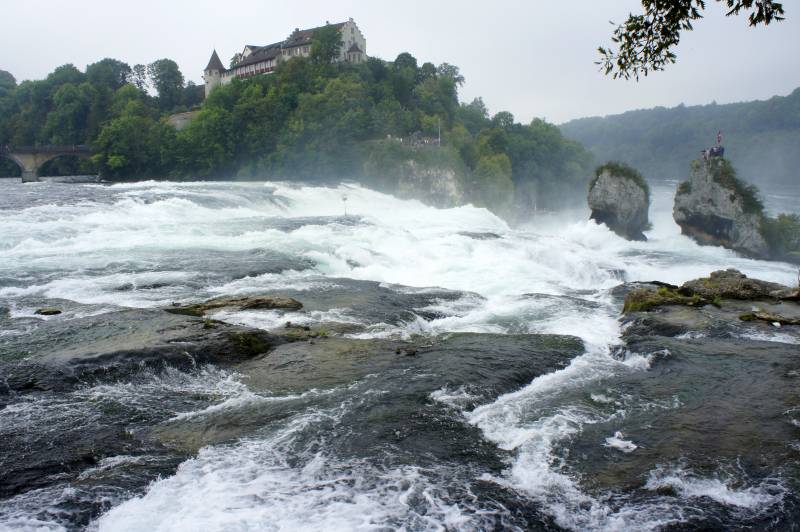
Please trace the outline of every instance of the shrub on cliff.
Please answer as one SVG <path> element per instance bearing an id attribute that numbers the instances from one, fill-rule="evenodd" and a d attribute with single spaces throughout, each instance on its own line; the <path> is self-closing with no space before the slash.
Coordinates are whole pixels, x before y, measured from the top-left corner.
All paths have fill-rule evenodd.
<path id="1" fill-rule="evenodd" d="M 729 160 L 722 158 L 712 158 L 709 162 L 710 171 L 715 182 L 730 190 L 741 199 L 744 212 L 751 214 L 763 214 L 764 208 L 763 203 L 759 197 L 759 189 L 754 185 L 746 183 L 739 179 L 733 166 Z"/>
<path id="2" fill-rule="evenodd" d="M 617 161 L 609 161 L 595 169 L 595 173 L 594 178 L 590 181 L 589 188 L 592 189 L 603 172 L 608 171 L 611 175 L 624 178 L 632 181 L 645 191 L 649 199 L 650 195 L 650 189 L 645 179 L 639 171 L 632 167 L 624 163 Z"/>

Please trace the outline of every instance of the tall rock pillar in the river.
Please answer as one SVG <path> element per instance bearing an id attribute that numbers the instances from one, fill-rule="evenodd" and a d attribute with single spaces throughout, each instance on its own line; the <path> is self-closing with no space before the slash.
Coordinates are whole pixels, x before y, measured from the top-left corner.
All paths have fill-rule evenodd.
<path id="1" fill-rule="evenodd" d="M 596 169 L 596 174 L 590 185 L 588 199 L 592 219 L 604 224 L 617 234 L 629 240 L 645 241 L 647 237 L 642 233 L 649 228 L 648 212 L 649 208 L 649 187 L 641 174 L 629 166 L 619 163 L 608 163 Z"/>
<path id="2" fill-rule="evenodd" d="M 765 218 L 762 205 L 757 195 L 755 187 L 746 184 L 737 179 L 733 168 L 729 161 L 721 157 L 713 157 L 707 160 L 699 160 L 693 161 L 689 180 L 680 184 L 676 193 L 673 212 L 673 217 L 683 233 L 701 244 L 721 246 L 738 251 L 748 256 L 759 258 L 768 258 L 770 254 L 768 245 L 762 233 Z"/>

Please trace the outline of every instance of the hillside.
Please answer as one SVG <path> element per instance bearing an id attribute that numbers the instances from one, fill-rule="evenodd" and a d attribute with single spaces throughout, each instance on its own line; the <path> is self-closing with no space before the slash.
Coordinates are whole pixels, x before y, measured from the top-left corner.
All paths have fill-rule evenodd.
<path id="1" fill-rule="evenodd" d="M 722 131 L 726 155 L 748 181 L 769 187 L 797 184 L 800 163 L 800 88 L 786 96 L 776 96 L 768 100 L 719 105 L 714 103 L 700 106 L 657 107 L 652 109 L 631 111 L 618 115 L 577 119 L 559 126 L 564 135 L 580 142 L 594 153 L 598 160 L 619 160 L 638 168 L 650 179 L 684 179 L 688 162 L 698 157 L 700 150 L 713 144 L 718 130 Z"/>
<path id="2" fill-rule="evenodd" d="M 583 199 L 592 163 L 591 155 L 578 143 L 564 138 L 557 127 L 539 120 L 520 125 L 508 111 L 490 117 L 480 97 L 469 104 L 460 102 L 457 93 L 464 80 L 457 67 L 447 64 L 418 63 L 409 53 L 401 53 L 392 62 L 371 58 L 359 65 L 295 57 L 281 63 L 272 74 L 238 80 L 214 90 L 206 101 L 197 101 L 198 87 L 185 85 L 176 64 L 164 58 L 146 68 L 157 96 L 149 95 L 137 73 L 144 69 L 106 58 L 82 72 L 70 64 L 58 68 L 44 80 L 17 82 L 9 74 L 0 94 L 0 145 L 61 144 L 89 144 L 97 151 L 89 168 L 81 162 L 58 158 L 56 172 L 97 172 L 109 180 L 169 179 L 295 179 L 304 181 L 354 179 L 377 189 L 427 199 L 444 190 L 453 191 L 436 204 L 471 202 L 501 213 L 523 212 L 534 205 L 549 208 Z M 199 109 L 195 119 L 179 132 L 167 123 L 168 115 L 192 107 Z M 6 172 L 17 170 L 6 161 Z"/>

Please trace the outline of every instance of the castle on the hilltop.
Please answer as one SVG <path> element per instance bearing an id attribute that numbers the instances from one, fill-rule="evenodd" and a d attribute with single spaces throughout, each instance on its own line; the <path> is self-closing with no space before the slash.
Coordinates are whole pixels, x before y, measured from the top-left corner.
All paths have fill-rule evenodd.
<path id="1" fill-rule="evenodd" d="M 235 55 L 233 65 L 229 68 L 224 67 L 215 49 L 204 72 L 205 90 L 206 98 L 216 86 L 228 84 L 233 78 L 240 78 L 273 72 L 276 67 L 281 61 L 297 56 L 309 56 L 314 32 L 321 28 L 302 29 L 296 28 L 286 40 L 264 46 L 246 45 L 241 53 Z M 351 17 L 348 21 L 332 25 L 340 32 L 343 44 L 340 51 L 339 61 L 359 63 L 366 59 L 366 40 L 354 21 Z"/>

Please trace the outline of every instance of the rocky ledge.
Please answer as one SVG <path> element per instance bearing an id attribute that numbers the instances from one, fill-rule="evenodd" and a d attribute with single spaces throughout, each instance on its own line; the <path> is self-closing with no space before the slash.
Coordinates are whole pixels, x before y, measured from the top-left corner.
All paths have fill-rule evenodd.
<path id="1" fill-rule="evenodd" d="M 731 311 L 735 311 L 739 321 L 761 321 L 779 325 L 800 325 L 800 289 L 756 279 L 752 279 L 735 269 L 712 272 L 709 277 L 696 279 L 685 283 L 680 287 L 663 283 L 646 283 L 627 292 L 624 302 L 623 311 L 626 315 L 677 306 L 698 308 L 710 305 L 719 308 L 725 307 Z"/>
<path id="2" fill-rule="evenodd" d="M 608 163 L 596 169 L 596 176 L 590 184 L 588 203 L 591 210 L 591 219 L 606 225 L 617 234 L 629 240 L 645 241 L 646 237 L 643 232 L 649 228 L 648 212 L 649 208 L 649 190 L 643 177 L 634 169 L 619 163 Z"/>
<path id="3" fill-rule="evenodd" d="M 227 309 L 232 310 L 272 310 L 276 309 L 287 310 L 298 310 L 302 309 L 303 304 L 293 298 L 274 296 L 244 296 L 242 297 L 222 297 L 209 300 L 203 303 L 167 308 L 167 312 L 199 317 L 204 315 L 209 312 Z"/>

